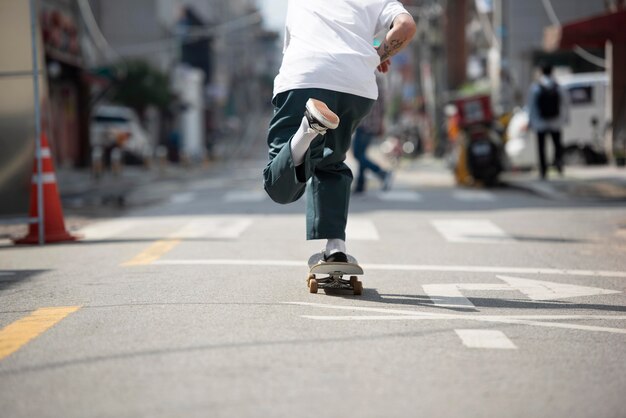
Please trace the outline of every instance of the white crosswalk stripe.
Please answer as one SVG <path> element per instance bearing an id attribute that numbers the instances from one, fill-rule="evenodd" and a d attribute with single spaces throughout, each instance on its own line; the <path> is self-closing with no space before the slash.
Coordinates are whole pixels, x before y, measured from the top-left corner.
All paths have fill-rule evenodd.
<path id="1" fill-rule="evenodd" d="M 493 202 L 496 200 L 496 196 L 490 192 L 478 190 L 455 190 L 452 195 L 454 199 L 467 202 Z"/>
<path id="2" fill-rule="evenodd" d="M 84 240 L 104 240 L 121 234 L 130 229 L 138 223 L 134 220 L 113 220 L 111 221 L 106 221 L 86 226 L 78 231 L 78 234 L 83 237 Z"/>
<path id="3" fill-rule="evenodd" d="M 191 221 L 175 233 L 173 234 L 173 238 L 180 239 L 207 238 L 220 239 L 238 239 L 253 223 L 252 219 L 245 218 L 211 218 L 209 219 L 200 219 Z"/>
<path id="4" fill-rule="evenodd" d="M 471 219 L 449 219 L 447 220 L 432 220 L 431 223 L 444 238 L 450 242 L 459 243 L 499 243 L 497 244 L 517 242 L 514 238 L 505 232 L 489 220 Z"/>
<path id="5" fill-rule="evenodd" d="M 496 330 L 464 329 L 456 329 L 455 331 L 466 347 L 470 348 L 493 349 L 517 349 L 517 347 L 503 332 Z"/>
<path id="6" fill-rule="evenodd" d="M 411 190 L 392 190 L 385 192 L 381 191 L 373 193 L 376 198 L 384 202 L 402 202 L 407 203 L 424 201 L 424 197 L 421 193 Z M 260 190 L 235 190 L 226 193 L 223 198 L 224 203 L 251 203 L 262 202 L 269 199 L 264 191 Z M 494 202 L 498 199 L 495 194 L 487 191 L 477 190 L 457 190 L 452 192 L 452 198 L 459 201 L 466 202 Z M 196 197 L 188 193 L 182 193 L 171 198 L 172 203 L 186 203 Z"/>
<path id="7" fill-rule="evenodd" d="M 224 197 L 224 202 L 229 203 L 248 203 L 261 202 L 267 199 L 267 195 L 264 191 L 260 190 L 250 190 L 246 191 L 232 191 L 227 193 Z"/>
<path id="8" fill-rule="evenodd" d="M 414 191 L 406 190 L 394 190 L 390 191 L 377 193 L 377 197 L 381 200 L 389 202 L 417 202 L 422 201 L 422 197 L 420 193 Z"/>
<path id="9" fill-rule="evenodd" d="M 353 241 L 354 240 L 371 241 L 375 241 L 380 240 L 380 236 L 377 229 L 375 225 L 372 221 L 366 219 L 356 218 L 349 218 L 346 230 L 346 234 L 347 240 Z"/>
<path id="10" fill-rule="evenodd" d="M 186 193 L 182 193 L 174 194 L 170 199 L 170 203 L 175 204 L 184 204 L 189 203 L 196 199 L 196 194 L 191 192 L 184 192 Z"/>
<path id="11" fill-rule="evenodd" d="M 184 238 L 204 237 L 213 238 L 236 239 L 256 222 L 261 222 L 256 217 L 244 218 L 222 217 L 202 218 L 178 217 L 180 218 L 156 219 L 151 218 L 114 220 L 102 222 L 82 228 L 78 233 L 86 240 L 101 240 L 132 235 L 133 238 L 151 237 L 161 234 L 170 234 L 172 230 L 177 231 L 174 235 Z M 448 241 L 454 243 L 516 243 L 515 239 L 490 221 L 486 220 L 455 219 L 445 220 L 438 219 L 430 221 L 436 230 Z M 365 217 L 351 216 L 348 221 L 346 231 L 347 241 L 381 241 L 381 235 L 375 221 Z M 150 225 L 159 225 L 156 229 Z"/>
<path id="12" fill-rule="evenodd" d="M 223 217 L 200 218 L 182 217 L 164 219 L 158 218 L 129 219 L 106 221 L 84 227 L 77 232 L 86 240 L 104 240 L 114 238 L 156 238 L 160 236 L 169 236 L 182 239 L 197 238 L 232 239 L 237 239 L 253 224 L 253 220 L 249 218 Z"/>

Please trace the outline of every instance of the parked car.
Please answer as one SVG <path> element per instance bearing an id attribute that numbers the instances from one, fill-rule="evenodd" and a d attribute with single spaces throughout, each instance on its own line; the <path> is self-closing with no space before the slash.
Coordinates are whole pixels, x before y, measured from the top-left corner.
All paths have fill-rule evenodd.
<path id="1" fill-rule="evenodd" d="M 608 91 L 608 76 L 604 73 L 588 73 L 584 74 L 572 74 L 557 77 L 557 81 L 567 93 L 570 103 L 570 122 L 563 130 L 564 163 L 568 165 L 579 164 L 599 164 L 606 163 L 606 155 L 604 147 L 604 133 L 607 123 L 607 114 L 606 103 Z M 505 148 L 511 167 L 522 169 L 538 166 L 537 142 L 534 134 L 528 127 L 529 118 L 527 108 L 516 110 L 507 129 L 507 142 Z M 553 153 L 551 141 L 547 141 L 549 156 Z"/>
<path id="2" fill-rule="evenodd" d="M 128 107 L 109 105 L 102 105 L 95 108 L 91 118 L 90 129 L 90 138 L 92 149 L 99 146 L 103 151 L 107 162 L 109 161 L 111 152 L 114 148 L 118 148 L 122 151 L 124 163 L 129 164 L 141 164 L 150 151 L 150 143 L 146 132 L 141 125 L 138 117 L 134 111 Z"/>

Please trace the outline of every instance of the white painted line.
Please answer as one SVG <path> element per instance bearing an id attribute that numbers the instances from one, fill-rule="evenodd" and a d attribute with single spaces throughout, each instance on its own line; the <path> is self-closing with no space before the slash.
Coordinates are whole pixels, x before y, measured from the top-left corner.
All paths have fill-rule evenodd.
<path id="1" fill-rule="evenodd" d="M 16 274 L 13 272 L 0 272 L 0 276 L 13 276 Z"/>
<path id="2" fill-rule="evenodd" d="M 151 264 L 158 265 L 187 266 L 191 265 L 214 266 L 241 266 L 264 267 L 266 266 L 271 267 L 307 267 L 306 262 L 298 261 L 284 261 L 277 264 L 275 261 L 265 260 L 158 260 Z"/>
<path id="3" fill-rule="evenodd" d="M 422 200 L 422 196 L 418 192 L 410 191 L 393 190 L 391 191 L 377 193 L 377 197 L 381 200 L 391 202 L 418 202 Z"/>
<path id="4" fill-rule="evenodd" d="M 375 241 L 380 240 L 379 234 L 373 222 L 369 220 L 363 219 L 358 219 L 351 218 L 348 222 L 346 229 L 346 233 L 347 239 L 351 241 L 355 240 L 368 241 Z"/>
<path id="5" fill-rule="evenodd" d="M 227 193 L 224 197 L 224 201 L 227 203 L 251 203 L 260 202 L 266 199 L 267 195 L 264 191 L 254 190 L 247 191 L 232 191 Z"/>
<path id="6" fill-rule="evenodd" d="M 253 223 L 251 219 L 244 218 L 240 219 L 222 218 L 209 218 L 194 220 L 188 223 L 182 228 L 171 236 L 172 239 L 191 239 L 200 238 L 223 239 L 236 239 L 240 237 L 246 229 L 248 229 Z"/>
<path id="7" fill-rule="evenodd" d="M 425 265 L 375 264 L 361 264 L 361 267 L 365 270 L 386 271 L 432 272 L 486 273 L 501 274 L 519 274 L 569 276 L 601 277 L 608 278 L 626 278 L 626 271 L 581 270 L 569 269 L 539 268 L 509 267 L 503 266 L 499 267 L 495 266 L 459 266 Z M 307 267 L 306 261 L 282 260 L 268 260 L 204 259 L 191 259 L 189 260 L 164 260 L 154 263 L 164 265 L 232 265 L 286 267 Z"/>
<path id="8" fill-rule="evenodd" d="M 303 318 L 327 321 L 338 320 L 393 320 L 391 314 L 397 315 L 397 320 L 457 320 L 532 326 L 595 332 L 602 332 L 626 335 L 626 329 L 572 324 L 553 322 L 541 322 L 541 321 L 564 320 L 589 320 L 594 319 L 601 320 L 626 320 L 626 315 L 603 315 L 599 316 L 583 315 L 578 316 L 570 315 L 561 316 L 555 315 L 551 316 L 541 315 L 534 316 L 530 315 L 515 315 L 511 316 L 468 314 L 448 314 L 421 312 L 417 311 L 393 309 L 374 308 L 354 306 L 328 305 L 324 304 L 301 302 L 283 302 L 283 304 L 289 305 L 358 312 L 383 313 L 383 316 L 371 316 L 367 317 L 347 316 L 302 316 Z"/>
<path id="9" fill-rule="evenodd" d="M 196 194 L 191 192 L 187 192 L 185 193 L 180 193 L 173 195 L 170 199 L 170 203 L 175 204 L 186 204 L 191 202 L 196 199 Z"/>
<path id="10" fill-rule="evenodd" d="M 457 200 L 468 202 L 492 202 L 496 200 L 496 196 L 491 192 L 476 190 L 458 190 L 453 193 L 453 198 Z"/>
<path id="11" fill-rule="evenodd" d="M 529 314 L 523 315 L 489 315 L 470 313 L 455 313 L 427 312 L 407 309 L 387 308 L 380 308 L 359 306 L 335 305 L 307 302 L 281 302 L 281 304 L 335 310 L 339 310 L 374 313 L 379 313 L 388 315 L 393 313 L 398 318 L 403 318 L 407 316 L 424 319 L 463 319 L 500 320 L 504 319 L 521 320 L 528 320 L 532 319 L 537 320 L 626 320 L 626 315 L 591 315 L 587 314 L 575 315 L 547 315 L 543 314 L 533 315 Z"/>
<path id="12" fill-rule="evenodd" d="M 472 348 L 495 349 L 518 349 L 515 345 L 503 332 L 496 330 L 461 329 L 456 329 L 455 332 L 459 336 L 466 347 Z"/>
<path id="13" fill-rule="evenodd" d="M 415 321 L 442 320 L 470 320 L 491 322 L 500 321 L 516 321 L 520 320 L 547 321 L 566 321 L 589 320 L 626 320 L 625 316 L 589 315 L 582 315 L 578 316 L 570 315 L 538 315 L 534 317 L 531 315 L 522 315 L 500 316 L 496 315 L 486 316 L 475 316 L 468 318 L 455 316 L 439 315 L 426 316 L 418 315 L 407 315 L 351 315 L 333 316 L 327 315 L 323 316 L 315 315 L 301 315 L 301 318 L 324 321 L 406 321 L 410 320 Z"/>
<path id="14" fill-rule="evenodd" d="M 447 241 L 457 243 L 495 243 L 499 244 L 516 242 L 514 238 L 509 235 L 490 221 L 486 220 L 435 220 L 431 221 L 432 224 Z"/>
<path id="15" fill-rule="evenodd" d="M 112 221 L 106 221 L 86 226 L 78 231 L 84 238 L 84 240 L 102 240 L 119 235 L 137 224 L 137 221 L 133 220 L 114 220 Z"/>

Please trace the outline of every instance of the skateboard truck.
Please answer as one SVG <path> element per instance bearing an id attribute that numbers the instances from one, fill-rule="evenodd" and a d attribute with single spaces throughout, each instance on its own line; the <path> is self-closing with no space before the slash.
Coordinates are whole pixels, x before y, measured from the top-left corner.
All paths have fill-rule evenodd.
<path id="1" fill-rule="evenodd" d="M 353 291 L 353 294 L 357 296 L 362 295 L 363 289 L 362 282 L 358 280 L 357 276 L 351 276 L 349 280 L 342 279 L 343 273 L 339 272 L 335 272 L 324 278 L 317 278 L 315 274 L 309 274 L 307 281 L 310 293 L 317 293 L 319 289 L 338 290 L 344 290 Z"/>
<path id="2" fill-rule="evenodd" d="M 363 291 L 363 286 L 361 281 L 359 281 L 356 275 L 362 275 L 363 271 L 354 258 L 350 258 L 349 263 L 327 262 L 323 262 L 323 254 L 313 254 L 309 261 L 310 271 L 307 278 L 307 283 L 310 293 L 317 293 L 320 289 L 332 291 L 352 291 L 354 295 L 362 295 Z M 344 275 L 350 275 L 349 280 L 343 279 Z M 319 277 L 319 275 L 327 275 L 327 277 Z"/>

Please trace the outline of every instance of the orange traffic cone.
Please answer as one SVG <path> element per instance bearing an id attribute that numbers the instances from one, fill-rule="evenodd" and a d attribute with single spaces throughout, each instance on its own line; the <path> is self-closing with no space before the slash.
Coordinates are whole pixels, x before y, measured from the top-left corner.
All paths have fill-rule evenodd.
<path id="1" fill-rule="evenodd" d="M 55 243 L 75 240 L 78 238 L 68 233 L 65 227 L 62 209 L 51 153 L 45 133 L 43 133 L 41 142 L 42 164 L 43 199 L 44 229 L 45 243 Z M 38 181 L 37 168 L 37 160 L 35 157 L 35 163 L 32 177 L 30 207 L 29 215 L 31 219 L 38 219 L 38 214 L 37 185 Z M 38 222 L 30 224 L 28 236 L 13 241 L 17 244 L 39 244 Z"/>

